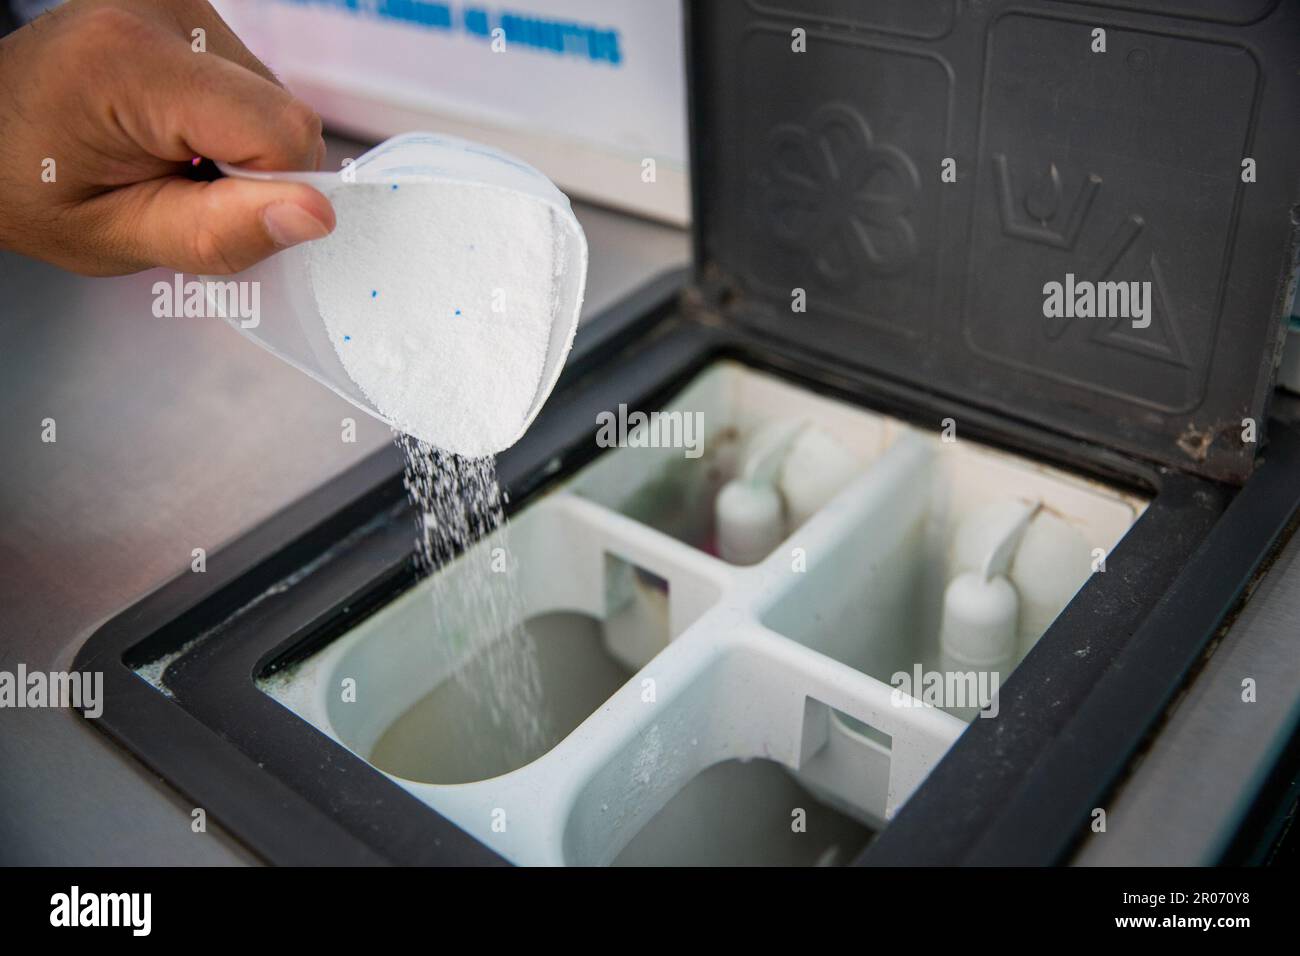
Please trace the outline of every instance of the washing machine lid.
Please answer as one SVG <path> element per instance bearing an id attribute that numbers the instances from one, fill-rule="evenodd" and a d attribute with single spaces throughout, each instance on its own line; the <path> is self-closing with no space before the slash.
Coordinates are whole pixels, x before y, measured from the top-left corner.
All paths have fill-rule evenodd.
<path id="1" fill-rule="evenodd" d="M 1291 0 L 1113 0 L 1107 3 L 928 0 L 737 0 L 692 3 L 688 17 L 696 261 L 700 285 L 732 292 L 719 300 L 737 320 L 786 341 L 982 407 L 1207 477 L 1243 482 L 1253 466 L 1284 332 L 1300 211 L 1300 4 Z M 1257 422 L 1253 443 L 1243 419 Z"/>

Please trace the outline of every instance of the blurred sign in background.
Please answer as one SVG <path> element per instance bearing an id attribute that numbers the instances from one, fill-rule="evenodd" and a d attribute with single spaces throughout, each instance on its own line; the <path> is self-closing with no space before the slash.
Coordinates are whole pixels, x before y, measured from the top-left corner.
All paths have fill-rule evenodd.
<path id="1" fill-rule="evenodd" d="M 371 140 L 414 129 L 431 129 L 490 143 L 528 160 L 576 196 L 672 222 L 685 223 L 688 217 L 687 155 L 682 25 L 680 0 L 510 0 L 505 4 L 460 0 L 215 0 L 215 6 L 244 41 L 295 93 L 314 105 L 331 128 Z"/>

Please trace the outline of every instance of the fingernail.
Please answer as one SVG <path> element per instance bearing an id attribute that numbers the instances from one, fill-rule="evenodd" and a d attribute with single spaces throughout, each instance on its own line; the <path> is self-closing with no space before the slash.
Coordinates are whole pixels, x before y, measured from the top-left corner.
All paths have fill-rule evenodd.
<path id="1" fill-rule="evenodd" d="M 320 238 L 328 234 L 329 230 L 326 225 L 297 205 L 287 202 L 278 202 L 270 205 L 264 210 L 262 218 L 267 234 L 277 246 L 285 247 Z"/>
<path id="2" fill-rule="evenodd" d="M 323 138 L 319 141 L 315 163 L 315 168 L 318 172 L 322 167 L 325 161 L 327 153 L 326 145 Z"/>

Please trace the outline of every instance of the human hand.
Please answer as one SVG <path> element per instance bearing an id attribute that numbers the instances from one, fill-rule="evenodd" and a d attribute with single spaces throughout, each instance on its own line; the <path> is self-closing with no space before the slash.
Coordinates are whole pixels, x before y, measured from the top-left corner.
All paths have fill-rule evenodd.
<path id="1" fill-rule="evenodd" d="M 0 40 L 0 240 L 1 246 L 89 275 L 121 274 L 159 265 L 194 273 L 235 273 L 286 246 L 324 236 L 334 228 L 334 213 L 326 197 L 307 185 L 227 178 L 199 183 L 183 175 L 196 155 L 262 170 L 317 169 L 325 156 L 320 119 L 310 107 L 293 97 L 243 45 L 206 0 L 72 0 Z M 205 51 L 198 52 L 194 31 L 202 29 Z"/>

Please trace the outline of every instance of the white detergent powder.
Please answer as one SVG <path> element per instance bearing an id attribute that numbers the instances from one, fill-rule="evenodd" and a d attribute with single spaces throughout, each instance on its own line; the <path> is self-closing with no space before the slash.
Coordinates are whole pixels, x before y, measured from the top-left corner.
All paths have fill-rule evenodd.
<path id="1" fill-rule="evenodd" d="M 331 194 L 338 226 L 332 235 L 309 246 L 310 270 L 315 296 L 331 341 L 346 371 L 370 402 L 399 429 L 443 450 L 473 458 L 493 454 L 513 444 L 525 428 L 539 395 L 558 304 L 564 236 L 549 205 L 499 188 L 458 183 L 358 184 Z"/>
<path id="2" fill-rule="evenodd" d="M 567 314 L 553 336 L 564 275 L 567 234 L 553 209 L 542 201 L 496 187 L 461 183 L 352 184 L 330 194 L 338 222 L 334 234 L 308 247 L 311 282 L 325 328 L 345 371 L 373 407 L 394 425 L 406 465 L 406 486 L 417 513 L 416 568 L 421 576 L 434 575 L 428 595 L 434 639 L 454 647 L 462 666 L 455 672 L 477 714 L 486 714 L 491 726 L 463 726 L 460 746 L 504 752 L 513 766 L 536 754 L 548 731 L 543 721 L 535 644 L 524 623 L 523 603 L 513 577 L 490 565 L 494 552 L 507 552 L 505 510 L 492 456 L 517 441 L 558 374 L 560 356 L 548 352 L 568 348 L 575 316 Z M 457 559 L 469 562 L 470 573 L 456 581 L 435 572 Z"/>

